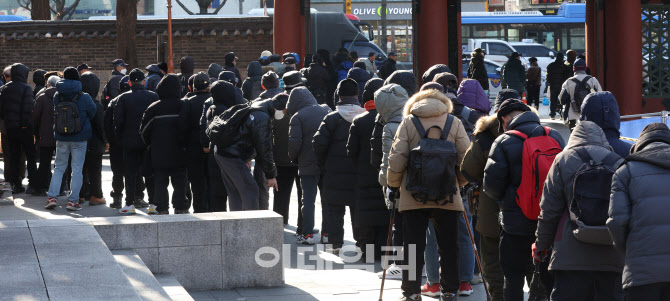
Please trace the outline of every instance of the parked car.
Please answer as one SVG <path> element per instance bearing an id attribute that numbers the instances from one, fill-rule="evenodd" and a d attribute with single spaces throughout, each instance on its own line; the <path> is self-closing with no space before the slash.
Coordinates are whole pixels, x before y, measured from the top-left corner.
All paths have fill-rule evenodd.
<path id="1" fill-rule="evenodd" d="M 557 52 L 549 48 L 542 44 L 537 43 L 515 42 L 509 42 L 520 54 L 527 59 L 535 56 L 538 60 L 538 66 L 546 71 L 546 67 L 553 61 L 554 63 Z"/>

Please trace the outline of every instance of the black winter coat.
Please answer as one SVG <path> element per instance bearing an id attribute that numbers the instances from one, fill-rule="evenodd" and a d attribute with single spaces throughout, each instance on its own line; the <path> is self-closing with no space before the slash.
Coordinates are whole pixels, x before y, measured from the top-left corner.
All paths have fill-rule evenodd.
<path id="1" fill-rule="evenodd" d="M 484 61 L 483 57 L 476 55 L 475 54 L 472 58 L 467 71 L 467 77 L 473 79 L 477 80 L 481 85 L 484 90 L 489 90 L 489 80 Z"/>
<path id="2" fill-rule="evenodd" d="M 102 101 L 103 107 L 107 108 L 110 101 L 115 98 L 121 94 L 120 89 L 120 84 L 121 80 L 125 75 L 115 70 L 112 71 L 112 75 L 106 84 L 103 90 Z"/>
<path id="3" fill-rule="evenodd" d="M 381 170 L 381 166 L 383 159 L 383 138 L 382 138 L 384 126 L 383 120 L 377 114 L 374 126 L 372 132 L 370 143 L 371 152 L 370 159 L 370 163 L 378 172 Z"/>
<path id="4" fill-rule="evenodd" d="M 49 87 L 39 94 L 35 101 L 35 105 L 32 114 L 34 130 L 37 141 L 37 147 L 55 147 L 56 145 L 53 128 L 54 124 L 54 103 L 53 99 L 54 95 L 57 91 L 56 87 Z"/>
<path id="5" fill-rule="evenodd" d="M 201 145 L 200 140 L 200 123 L 205 101 L 211 97 L 210 92 L 199 92 L 184 101 L 183 107 L 180 113 L 179 124 L 180 128 L 188 135 L 186 143 L 188 148 L 200 148 Z"/>
<path id="6" fill-rule="evenodd" d="M 210 142 L 209 138 L 206 134 L 206 130 L 209 123 L 213 120 L 214 116 L 219 115 L 232 106 L 236 104 L 241 104 L 237 98 L 237 93 L 238 89 L 228 82 L 224 81 L 217 81 L 212 86 L 210 90 L 211 97 L 205 101 L 202 110 L 202 115 L 200 119 L 200 143 L 203 148 L 210 148 Z"/>
<path id="7" fill-rule="evenodd" d="M 274 108 L 271 100 L 255 101 L 251 106 L 251 113 L 244 123 L 241 125 L 239 133 L 236 139 L 236 143 L 223 149 L 217 149 L 217 154 L 224 157 L 237 158 L 246 162 L 255 158 L 257 162 L 260 162 L 264 173 L 267 179 L 275 178 L 277 174 L 277 170 L 274 161 L 272 151 L 272 124 L 271 116 L 274 116 Z"/>
<path id="8" fill-rule="evenodd" d="M 120 96 L 114 109 L 114 122 L 115 134 L 120 138 L 124 149 L 133 150 L 144 150 L 146 146 L 140 135 L 139 131 L 143 115 L 148 107 L 153 103 L 159 99 L 156 93 L 146 90 L 144 86 L 140 85 L 133 85 L 130 92 L 126 92 Z"/>
<path id="9" fill-rule="evenodd" d="M 100 80 L 93 72 L 86 72 L 81 75 L 82 92 L 87 93 L 90 95 L 96 107 L 96 115 L 90 120 L 92 128 L 92 135 L 87 144 L 87 151 L 97 154 L 102 154 L 106 149 L 106 139 L 104 129 L 104 111 L 102 103 L 97 98 L 100 86 Z"/>
<path id="10" fill-rule="evenodd" d="M 263 90 L 261 83 L 261 80 L 263 75 L 263 71 L 262 67 L 258 61 L 252 61 L 247 68 L 247 77 L 243 83 L 242 86 L 243 97 L 248 100 L 254 100 L 259 97 Z"/>
<path id="11" fill-rule="evenodd" d="M 389 221 L 388 209 L 386 205 L 382 187 L 378 181 L 378 169 L 370 164 L 370 160 L 371 150 L 369 145 L 377 113 L 374 109 L 356 117 L 351 124 L 349 131 L 349 137 L 347 143 L 347 155 L 353 159 L 357 175 L 356 182 L 356 192 L 355 196 L 358 221 L 358 226 L 377 226 L 388 225 Z"/>
<path id="12" fill-rule="evenodd" d="M 312 143 L 313 138 L 325 116 L 330 112 L 326 107 L 317 104 L 316 100 L 310 92 L 304 87 L 297 87 L 291 91 L 286 108 L 287 114 L 291 116 L 289 128 L 288 154 L 291 161 L 299 166 L 299 175 L 320 175 L 321 172 Z"/>
<path id="13" fill-rule="evenodd" d="M 179 78 L 175 75 L 169 75 L 157 85 L 157 92 L 160 99 L 149 106 L 146 110 L 141 120 L 141 127 L 139 131 L 145 144 L 149 147 L 152 169 L 173 169 L 186 167 L 185 148 L 185 132 L 179 128 L 179 115 L 182 110 L 184 102 L 180 99 L 181 91 L 181 86 Z"/>
<path id="14" fill-rule="evenodd" d="M 34 105 L 33 93 L 32 89 L 27 83 L 29 68 L 22 64 L 18 63 L 12 65 L 10 73 L 11 79 L 8 83 L 0 87 L 0 118 L 4 121 L 6 129 L 10 130 L 22 128 L 32 128 L 32 112 Z"/>
<path id="15" fill-rule="evenodd" d="M 394 72 L 396 71 L 396 61 L 391 59 L 387 59 L 383 64 L 380 69 L 378 73 L 379 77 L 385 80 Z"/>
<path id="16" fill-rule="evenodd" d="M 502 213 L 502 227 L 505 232 L 514 235 L 534 236 L 537 226 L 537 221 L 526 218 L 521 209 L 516 202 L 516 192 L 521 182 L 522 168 L 522 153 L 524 141 L 518 137 L 502 133 L 494 142 L 484 171 L 483 192 L 492 199 L 498 200 Z M 540 136 L 544 129 L 540 123 L 539 117 L 534 112 L 525 112 L 512 119 L 506 130 L 517 130 L 531 137 Z M 549 136 L 555 139 L 563 149 L 565 143 L 559 132 L 552 130 Z"/>
<path id="17" fill-rule="evenodd" d="M 106 139 L 109 141 L 110 147 L 115 146 L 120 147 L 122 142 L 120 136 L 116 135 L 114 124 L 114 112 L 116 105 L 117 107 L 119 97 L 116 97 L 109 102 L 108 106 L 105 110 L 103 125 Z"/>
<path id="18" fill-rule="evenodd" d="M 564 60 L 556 59 L 557 60 L 551 63 L 547 67 L 546 81 L 552 89 L 551 93 L 560 93 L 561 88 L 563 84 L 571 75 L 566 76 L 566 67 L 564 63 Z"/>
<path id="19" fill-rule="evenodd" d="M 342 117 L 339 112 L 335 111 L 326 115 L 313 138 L 312 145 L 323 175 L 323 187 L 322 200 L 328 204 L 353 206 L 356 185 L 356 171 L 353 160 L 347 156 L 347 141 L 351 124 Z"/>
<path id="20" fill-rule="evenodd" d="M 273 153 L 275 164 L 278 166 L 296 166 L 296 164 L 292 163 L 290 159 L 288 153 L 289 133 L 290 121 L 291 117 L 287 113 L 282 119 L 278 120 L 274 119 L 272 123 L 273 143 Z"/>
<path id="21" fill-rule="evenodd" d="M 234 65 L 230 64 L 225 64 L 223 68 L 223 71 L 229 71 L 235 73 L 236 79 L 237 77 L 237 82 L 235 85 L 236 87 L 241 88 L 242 84 L 242 79 L 239 71 Z"/>

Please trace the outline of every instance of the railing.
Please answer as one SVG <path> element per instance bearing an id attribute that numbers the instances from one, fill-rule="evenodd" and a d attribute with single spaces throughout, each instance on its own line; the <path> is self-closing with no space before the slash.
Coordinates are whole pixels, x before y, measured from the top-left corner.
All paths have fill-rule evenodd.
<path id="1" fill-rule="evenodd" d="M 667 125 L 670 112 L 666 111 L 651 113 L 620 116 L 621 121 L 621 139 L 636 142 L 639 134 L 646 125 L 656 122 L 660 122 Z M 634 119 L 636 120 L 623 121 L 627 119 Z"/>

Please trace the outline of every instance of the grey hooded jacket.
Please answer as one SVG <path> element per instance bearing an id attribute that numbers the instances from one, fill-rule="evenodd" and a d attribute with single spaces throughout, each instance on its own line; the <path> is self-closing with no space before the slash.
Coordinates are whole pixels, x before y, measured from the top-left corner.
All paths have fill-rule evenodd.
<path id="1" fill-rule="evenodd" d="M 637 142 L 631 149 L 631 155 L 626 158 L 627 162 L 618 169 L 613 178 L 608 221 L 607 226 L 617 249 L 625 253 L 625 266 L 623 272 L 623 289 L 654 283 L 670 282 L 670 220 L 667 215 L 670 210 L 670 204 L 668 196 L 668 183 L 670 183 L 670 131 L 664 124 L 652 124 L 646 127 Z"/>
<path id="2" fill-rule="evenodd" d="M 382 148 L 383 156 L 378 180 L 380 184 L 385 187 L 388 185 L 387 182 L 388 157 L 395 137 L 396 132 L 402 120 L 402 114 L 405 104 L 409 98 L 406 90 L 398 84 L 388 84 L 379 89 L 374 95 L 375 105 L 379 115 L 378 117 L 384 125 L 382 135 Z"/>
<path id="3" fill-rule="evenodd" d="M 320 171 L 316 155 L 312 147 L 312 138 L 317 131 L 323 119 L 330 111 L 326 108 L 319 105 L 307 88 L 303 87 L 297 87 L 291 91 L 287 105 L 287 114 L 291 116 L 289 128 L 288 154 L 291 161 L 299 166 L 299 175 L 320 175 Z"/>
<path id="4" fill-rule="evenodd" d="M 541 202 L 541 212 L 538 222 L 538 228 L 536 232 L 538 249 L 547 250 L 554 245 L 549 270 L 567 270 L 600 271 L 621 273 L 623 268 L 623 256 L 615 250 L 614 246 L 606 246 L 584 243 L 576 240 L 573 231 L 577 226 L 569 220 L 568 205 L 572 198 L 574 177 L 582 165 L 588 163 L 577 154 L 576 149 L 583 148 L 587 151 L 593 160 L 600 161 L 613 152 L 602 129 L 594 123 L 589 121 L 584 121 L 575 128 L 571 135 L 566 148 L 556 157 L 545 182 Z"/>

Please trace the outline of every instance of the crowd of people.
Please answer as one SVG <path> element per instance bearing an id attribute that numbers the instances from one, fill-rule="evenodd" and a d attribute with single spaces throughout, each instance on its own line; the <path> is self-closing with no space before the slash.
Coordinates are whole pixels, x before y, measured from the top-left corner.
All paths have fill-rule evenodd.
<path id="1" fill-rule="evenodd" d="M 485 54 L 476 49 L 467 79 L 460 81 L 445 64 L 431 67 L 419 79 L 410 71 L 394 71 L 394 62 L 387 62 L 378 73 L 373 56 L 357 59 L 344 49 L 332 55 L 323 49 L 308 58 L 300 70 L 300 57 L 294 53 L 276 54 L 266 51 L 247 67 L 247 77 L 242 81 L 234 52 L 226 54 L 224 67 L 212 62 L 205 72 L 195 73 L 195 61 L 187 56 L 180 59 L 181 74 L 170 74 L 164 62 L 129 71 L 121 58 L 112 62 L 113 72 L 99 96 L 100 80 L 87 64 L 58 71 L 34 71 L 34 88 L 27 84 L 29 68 L 19 63 L 4 68 L 4 83 L 0 88 L 0 115 L 6 179 L 14 192 L 47 197 L 46 209 L 58 208 L 58 196 L 67 196 L 67 210 L 82 210 L 81 204 L 106 205 L 101 186 L 102 155 L 108 149 L 113 179 L 110 206 L 123 214 L 135 214 L 137 208 L 148 207 L 148 214 L 190 213 L 270 209 L 269 190 L 274 192 L 272 208 L 287 222 L 293 186 L 297 188 L 299 214 L 297 232 L 297 244 L 326 244 L 331 252 L 339 253 L 344 243 L 345 216 L 348 206 L 355 244 L 365 253 L 380 259 L 388 242 L 401 256 L 378 276 L 402 280 L 402 300 L 421 300 L 422 294 L 450 301 L 473 293 L 472 285 L 486 281 L 493 300 L 524 301 L 524 283 L 535 275 L 539 280 L 537 297 L 554 300 L 625 300 L 665 300 L 670 276 L 666 262 L 670 249 L 656 242 L 668 238 L 663 181 L 670 177 L 670 130 L 663 124 L 648 125 L 633 146 L 619 139 L 620 117 L 616 99 L 610 92 L 602 92 L 595 78 L 588 77 L 584 60 L 573 60 L 574 77 L 563 75 L 562 55 L 550 67 L 549 86 L 564 105 L 573 130 L 567 144 L 558 132 L 541 125 L 536 97 L 529 97 L 529 106 L 522 101 L 522 93 L 539 93 L 539 83 L 532 78 L 540 73 L 533 59 L 528 73 L 514 53 L 502 72 L 508 88 L 501 91 L 491 106 L 479 65 Z M 314 225 L 317 193 L 321 200 L 321 231 Z M 28 192 L 21 185 L 26 166 L 29 181 Z M 423 266 L 428 280 L 421 284 Z M 562 83 L 554 77 L 560 68 Z"/>

